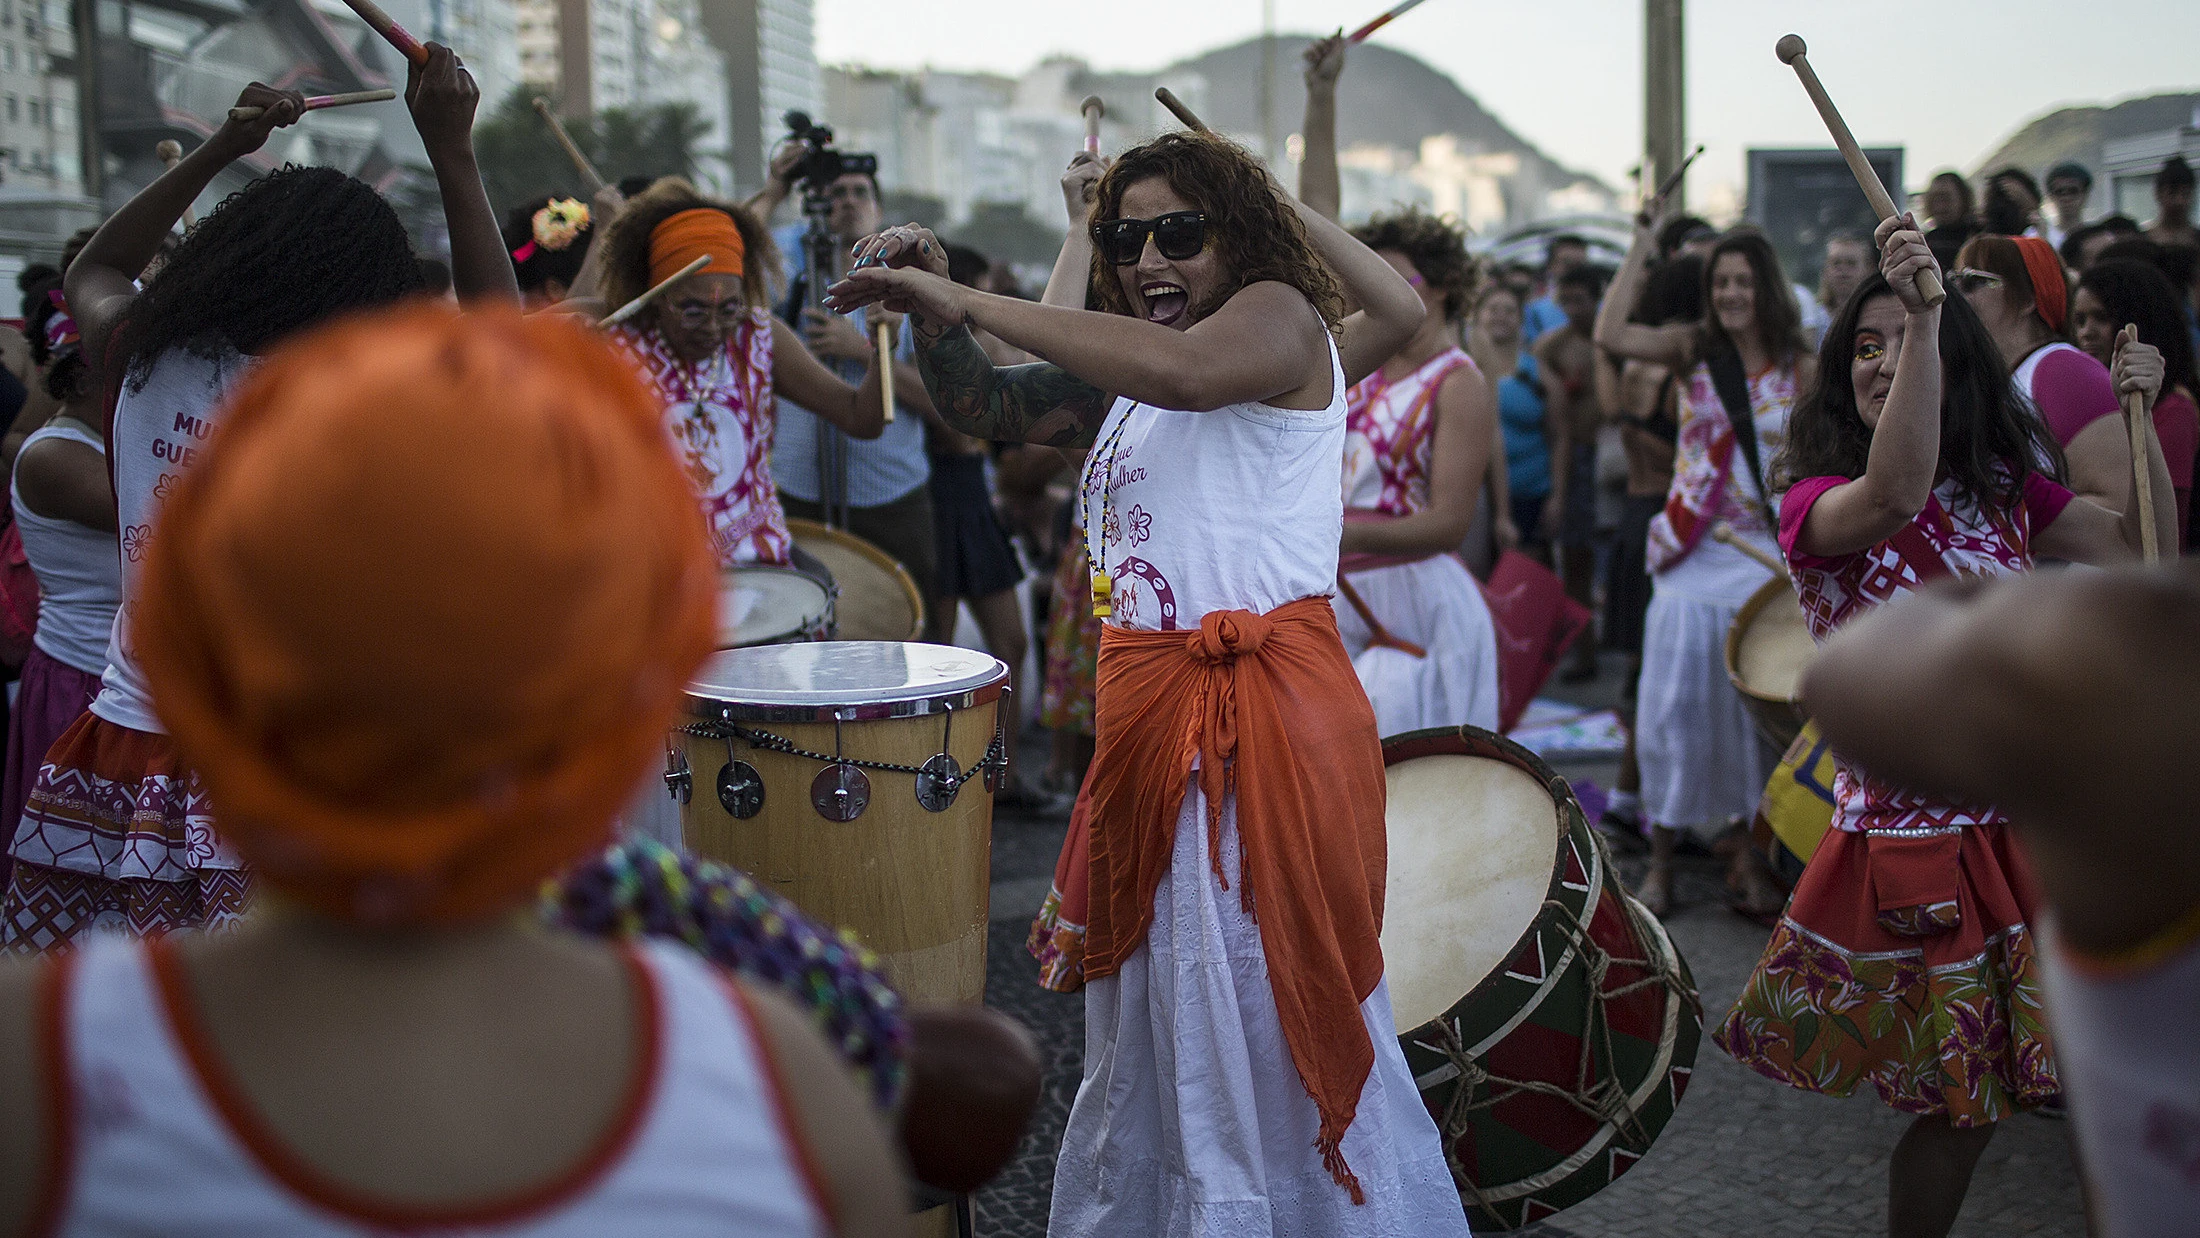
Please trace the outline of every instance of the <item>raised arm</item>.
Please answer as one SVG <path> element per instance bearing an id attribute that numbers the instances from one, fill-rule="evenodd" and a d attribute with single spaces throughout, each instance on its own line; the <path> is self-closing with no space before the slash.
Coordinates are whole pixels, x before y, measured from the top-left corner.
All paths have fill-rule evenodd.
<path id="1" fill-rule="evenodd" d="M 1092 209 L 1097 201 L 1097 188 L 1110 162 L 1101 156 L 1080 150 L 1074 157 L 1061 179 L 1069 228 L 1040 300 L 1042 304 L 1077 309 L 1086 308 L 1094 246 L 1089 224 Z"/>
<path id="2" fill-rule="evenodd" d="M 1942 379 L 1938 342 L 1942 306 L 1926 304 L 1916 285 L 1919 272 L 1938 268 L 1913 219 L 1906 215 L 1882 222 L 1878 230 L 1882 268 L 1900 303 L 1899 322 L 1880 321 L 1878 300 L 1868 305 L 1859 323 L 1851 368 L 1863 395 L 1877 389 L 1886 354 L 1898 351 L 1895 369 L 1869 447 L 1864 475 L 1827 491 L 1808 511 L 1796 547 L 1809 555 L 1828 557 L 1864 550 L 1896 534 L 1922 511 L 1931 495 L 1939 464 Z"/>
<path id="3" fill-rule="evenodd" d="M 1344 319 L 1339 347 L 1347 385 L 1356 384 L 1379 368 L 1418 331 L 1426 313 L 1418 292 L 1396 270 L 1334 221 L 1300 201 L 1291 200 L 1317 253 L 1339 277 L 1348 301 L 1361 307 Z"/>
<path id="4" fill-rule="evenodd" d="M 824 365 L 805 346 L 801 335 L 775 314 L 770 318 L 773 335 L 773 370 L 775 391 L 858 439 L 878 439 L 884 428 L 883 400 L 880 360 L 873 349 L 862 384 L 852 387 Z"/>
<path id="5" fill-rule="evenodd" d="M 1594 344 L 1615 355 L 1663 365 L 1682 373 L 1694 363 L 1696 328 L 1691 324 L 1670 324 L 1652 327 L 1628 321 L 1647 283 L 1650 260 L 1657 247 L 1654 226 L 1647 213 L 1637 218 L 1632 243 L 1598 310 L 1593 331 Z"/>
<path id="6" fill-rule="evenodd" d="M 1346 44 L 1341 32 L 1310 44 L 1304 53 L 1307 96 L 1301 134 L 1304 143 L 1299 171 L 1299 201 L 1330 220 L 1338 219 L 1341 209 L 1341 185 L 1337 157 L 1336 126 L 1336 85 L 1344 65 Z"/>
<path id="7" fill-rule="evenodd" d="M 449 238 L 453 287 L 461 300 L 519 302 L 515 272 L 481 178 L 470 134 L 479 100 L 479 87 L 448 47 L 431 42 L 425 64 L 410 62 L 406 99 L 437 180 Z"/>
<path id="8" fill-rule="evenodd" d="M 64 273 L 64 292 L 79 329 L 87 362 L 95 374 L 108 373 L 107 347 L 114 331 L 137 293 L 135 282 L 189 206 L 230 162 L 260 150 L 274 129 L 294 123 L 303 113 L 303 95 L 253 82 L 238 95 L 237 106 L 265 109 L 256 120 L 230 120 L 111 215 Z"/>

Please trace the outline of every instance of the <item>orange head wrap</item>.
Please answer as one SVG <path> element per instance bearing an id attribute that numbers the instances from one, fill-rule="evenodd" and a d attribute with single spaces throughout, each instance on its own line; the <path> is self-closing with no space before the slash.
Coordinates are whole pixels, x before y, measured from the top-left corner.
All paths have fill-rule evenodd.
<path id="1" fill-rule="evenodd" d="M 2046 241 L 2038 237 L 2025 236 L 2012 238 L 2024 264 L 2034 296 L 2036 311 L 2052 332 L 2061 336 L 2067 316 L 2068 295 L 2062 264 L 2054 248 Z"/>
<path id="2" fill-rule="evenodd" d="M 721 209 L 706 207 L 679 211 L 658 224 L 650 233 L 650 284 L 654 286 L 675 275 L 696 258 L 708 255 L 712 260 L 707 273 L 739 276 L 744 273 L 745 244 L 736 223 Z"/>
<path id="3" fill-rule="evenodd" d="M 165 505 L 143 568 L 132 627 L 158 712 L 183 758 L 203 776 L 221 832 L 270 886 L 334 917 L 380 925 L 474 920 L 521 904 L 543 880 L 606 839 L 614 814 L 660 751 L 689 676 L 713 645 L 718 572 L 698 509 L 658 426 L 659 408 L 628 367 L 586 329 L 565 321 L 414 306 L 336 325 L 278 349 L 238 391 L 207 451 Z"/>

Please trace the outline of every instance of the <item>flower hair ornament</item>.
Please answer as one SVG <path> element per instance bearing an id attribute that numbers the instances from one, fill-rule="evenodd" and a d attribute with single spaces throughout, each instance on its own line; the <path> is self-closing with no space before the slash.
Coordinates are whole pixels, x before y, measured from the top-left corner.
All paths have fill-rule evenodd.
<path id="1" fill-rule="evenodd" d="M 49 290 L 47 297 L 55 312 L 47 318 L 44 328 L 46 345 L 54 362 L 76 353 L 81 345 L 77 325 L 60 290 Z"/>
<path id="2" fill-rule="evenodd" d="M 574 199 L 553 199 L 533 215 L 531 221 L 532 239 L 511 254 L 515 263 L 525 262 L 540 250 L 563 252 L 591 225 L 591 212 L 586 204 Z"/>

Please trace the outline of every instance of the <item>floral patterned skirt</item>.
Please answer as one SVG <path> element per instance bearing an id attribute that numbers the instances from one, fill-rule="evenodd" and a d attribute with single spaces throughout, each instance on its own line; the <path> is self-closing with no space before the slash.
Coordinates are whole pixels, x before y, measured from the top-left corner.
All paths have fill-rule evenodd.
<path id="1" fill-rule="evenodd" d="M 1084 951 L 1090 903 L 1090 773 L 1088 769 L 1086 784 L 1079 789 L 1050 890 L 1027 936 L 1027 951 L 1039 962 L 1039 986 L 1055 992 L 1074 993 L 1084 989 Z"/>
<path id="2" fill-rule="evenodd" d="M 1734 1058 L 1769 1078 L 1802 1089 L 1843 1097 L 1866 1083 L 1893 1109 L 1914 1114 L 1945 1114 L 1957 1126 L 1989 1125 L 2059 1095 L 2030 920 L 2039 901 L 2027 861 L 2003 826 L 1970 826 L 1931 857 L 1953 865 L 1938 872 L 1901 872 L 1925 855 L 1850 831 L 1829 831 L 1812 858 L 1763 956 L 1713 1038 Z M 1884 907 L 1886 889 L 1946 887 L 1954 905 L 1935 904 L 1928 915 Z"/>
<path id="3" fill-rule="evenodd" d="M 1063 548 L 1054 578 L 1039 722 L 1049 730 L 1078 732 L 1087 737 L 1094 735 L 1094 706 L 1101 622 L 1092 609 L 1090 561 L 1081 534 Z"/>

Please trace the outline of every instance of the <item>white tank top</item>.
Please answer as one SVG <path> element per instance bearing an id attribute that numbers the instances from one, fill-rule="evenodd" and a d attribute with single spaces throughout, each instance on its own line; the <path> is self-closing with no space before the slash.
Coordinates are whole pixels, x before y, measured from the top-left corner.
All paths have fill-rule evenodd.
<path id="1" fill-rule="evenodd" d="M 163 733 L 152 708 L 149 688 L 126 639 L 135 578 L 160 500 L 196 457 L 212 431 L 222 398 L 248 373 L 253 362 L 233 352 L 212 360 L 174 349 L 155 361 L 141 390 L 126 378 L 116 407 L 110 445 L 122 559 L 122 597 L 107 647 L 101 690 L 90 707 L 94 714 L 112 723 L 142 732 Z"/>
<path id="2" fill-rule="evenodd" d="M 64 962 L 61 1003 L 71 1153 L 50 1233 L 65 1235 L 161 1234 L 171 1238 L 356 1238 L 389 1232 L 588 1238 L 609 1234 L 647 1234 L 659 1238 L 825 1235 L 830 1229 L 826 1209 L 747 1003 L 707 963 L 677 945 L 650 942 L 630 955 L 648 1001 L 650 1065 L 630 1114 L 585 1163 L 524 1201 L 459 1210 L 388 1210 L 305 1180 L 278 1148 L 241 1136 L 230 1107 L 210 1099 L 208 1070 L 176 1029 L 196 1026 L 164 996 L 162 967 L 146 942 L 99 935 Z"/>
<path id="3" fill-rule="evenodd" d="M 34 642 L 45 654 L 80 672 L 99 676 L 106 666 L 106 649 L 121 596 L 121 569 L 116 535 L 60 518 L 39 515 L 25 506 L 19 484 L 12 489 L 13 510 L 28 561 L 39 582 L 41 597 Z M 32 433 L 23 443 L 22 452 L 48 439 L 79 443 L 105 454 L 104 440 L 73 423 L 56 421 Z"/>
<path id="4" fill-rule="evenodd" d="M 2200 1035 L 2200 940 L 2193 941 L 2155 965 L 2120 974 L 2089 969 L 2067 954 L 2051 923 L 2045 930 L 2047 1010 L 2055 1044 L 2055 1053 L 2106 1238 L 2169 1238 L 2193 1233 L 2200 1213 Z"/>
<path id="5" fill-rule="evenodd" d="M 1111 624 L 1135 630 L 1193 629 L 1207 613 L 1238 608 L 1262 614 L 1290 601 L 1333 592 L 1342 530 L 1342 478 L 1347 388 L 1333 339 L 1329 344 L 1332 396 L 1326 409 L 1293 411 L 1251 401 L 1207 412 L 1166 411 L 1119 397 L 1103 424 L 1079 485 L 1088 552 L 1114 581 Z"/>

